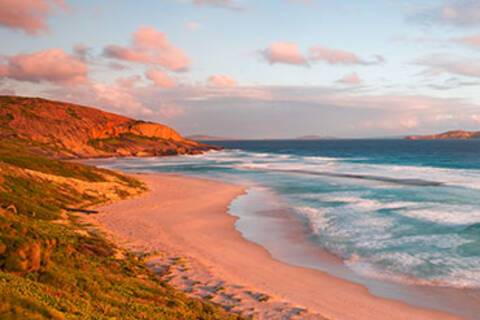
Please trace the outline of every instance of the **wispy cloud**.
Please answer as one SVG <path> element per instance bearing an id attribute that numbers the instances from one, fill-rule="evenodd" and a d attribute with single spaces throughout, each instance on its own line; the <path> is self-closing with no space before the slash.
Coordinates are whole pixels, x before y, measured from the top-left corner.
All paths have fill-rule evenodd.
<path id="1" fill-rule="evenodd" d="M 219 8 L 237 11 L 240 11 L 245 9 L 245 7 L 241 5 L 236 1 L 232 0 L 193 0 L 192 2 L 194 5 L 201 6 Z"/>
<path id="2" fill-rule="evenodd" d="M 199 22 L 195 21 L 189 21 L 185 24 L 185 28 L 188 30 L 193 32 L 199 30 L 202 26 Z"/>
<path id="3" fill-rule="evenodd" d="M 303 54 L 297 44 L 293 42 L 277 42 L 272 44 L 261 52 L 263 58 L 271 64 L 280 63 L 301 66 L 308 66 L 316 62 L 323 62 L 332 65 L 374 65 L 384 63 L 385 59 L 380 55 L 376 55 L 370 60 L 362 58 L 355 53 L 340 49 L 334 49 L 319 45 L 310 48 L 308 55 Z"/>
<path id="4" fill-rule="evenodd" d="M 146 78 L 152 81 L 157 87 L 162 88 L 172 88 L 176 86 L 177 85 L 176 81 L 167 74 L 164 72 L 156 69 L 150 68 L 145 74 Z"/>
<path id="5" fill-rule="evenodd" d="M 350 85 L 358 85 L 362 83 L 363 81 L 356 72 L 355 72 L 348 74 L 337 80 L 338 84 L 339 83 Z"/>
<path id="6" fill-rule="evenodd" d="M 306 57 L 302 54 L 297 44 L 292 42 L 277 42 L 272 44 L 266 49 L 262 50 L 262 54 L 266 61 L 267 61 L 271 64 L 281 63 L 286 64 L 305 66 L 308 66 L 308 62 Z"/>
<path id="7" fill-rule="evenodd" d="M 206 83 L 210 86 L 223 88 L 236 87 L 237 85 L 237 81 L 232 77 L 227 75 L 223 75 L 217 74 L 218 75 L 213 75 L 208 78 Z"/>
<path id="8" fill-rule="evenodd" d="M 419 23 L 424 23 L 450 25 L 460 27 L 465 27 L 480 26 L 480 2 L 477 0 L 448 0 L 439 5 L 425 6 L 416 8 L 412 10 L 407 16 L 409 20 Z"/>
<path id="9" fill-rule="evenodd" d="M 436 55 L 430 55 L 422 58 L 416 61 L 416 64 L 427 67 L 426 68 L 423 73 L 432 76 L 436 76 L 446 74 L 458 75 L 463 76 L 469 77 L 480 78 L 480 59 L 474 58 L 469 58 L 458 56 L 446 55 L 442 55 L 438 54 Z"/>
<path id="10" fill-rule="evenodd" d="M 473 48 L 480 49 L 480 34 L 475 34 L 477 35 L 474 35 L 463 37 L 453 39 L 453 41 Z"/>
<path id="11" fill-rule="evenodd" d="M 368 60 L 361 58 L 356 54 L 348 51 L 338 49 L 334 49 L 328 48 L 324 46 L 315 46 L 310 49 L 309 56 L 310 61 L 321 61 L 333 65 L 370 65 L 379 64 L 384 62 L 384 58 L 380 55 L 376 55 L 373 60 Z"/>

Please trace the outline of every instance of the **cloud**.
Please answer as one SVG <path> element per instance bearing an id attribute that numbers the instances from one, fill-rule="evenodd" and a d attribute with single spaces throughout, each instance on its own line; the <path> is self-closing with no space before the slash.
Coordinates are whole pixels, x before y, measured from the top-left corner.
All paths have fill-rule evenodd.
<path id="1" fill-rule="evenodd" d="M 176 81 L 169 76 L 165 73 L 159 70 L 153 69 L 149 69 L 145 74 L 147 78 L 153 82 L 155 86 L 162 88 L 172 88 L 176 86 Z"/>
<path id="2" fill-rule="evenodd" d="M 263 58 L 271 64 L 280 63 L 301 66 L 308 66 L 312 63 L 317 62 L 324 62 L 331 65 L 372 65 L 384 63 L 385 59 L 380 55 L 375 55 L 372 60 L 363 59 L 354 53 L 348 51 L 337 49 L 333 49 L 322 46 L 315 46 L 310 48 L 308 57 L 300 51 L 298 44 L 291 42 L 277 42 L 270 45 L 268 48 L 261 51 Z"/>
<path id="3" fill-rule="evenodd" d="M 44 81 L 62 85 L 68 85 L 83 84 L 87 82 L 87 66 L 84 61 L 72 55 L 66 53 L 60 49 L 50 49 L 27 54 L 22 54 L 6 57 L 4 63 L 0 64 L 0 76 L 6 77 L 15 80 L 32 82 L 37 83 Z"/>
<path id="4" fill-rule="evenodd" d="M 92 85 L 95 102 L 107 106 L 117 112 L 121 112 L 122 114 L 133 115 L 149 115 L 153 114 L 152 110 L 146 107 L 129 89 L 116 84 L 112 85 L 107 85 L 98 83 Z"/>
<path id="5" fill-rule="evenodd" d="M 154 86 L 141 86 L 132 78 L 134 85 L 127 85 L 129 77 L 111 84 L 95 84 L 68 88 L 60 86 L 48 91 L 48 98 L 64 100 L 103 108 L 103 109 L 147 120 L 164 122 L 174 127 L 184 134 L 196 132 L 244 138 L 288 138 L 322 130 L 322 134 L 343 137 L 376 137 L 380 136 L 440 132 L 454 128 L 473 129 L 478 128 L 479 106 L 465 99 L 405 94 L 376 94 L 364 92 L 355 92 L 349 87 L 291 86 L 241 86 L 221 88 L 200 85 L 192 86 L 184 85 L 165 90 L 159 90 Z"/>
<path id="6" fill-rule="evenodd" d="M 225 75 L 212 75 L 207 79 L 207 83 L 209 86 L 222 88 L 229 87 L 235 87 L 238 85 L 237 84 L 236 80 L 229 76 Z"/>
<path id="7" fill-rule="evenodd" d="M 471 118 L 471 113 L 478 110 L 478 106 L 462 99 L 433 97 L 426 95 L 353 93 L 350 88 L 302 86 L 269 86 L 237 87 L 225 90 L 209 87 L 194 87 L 182 86 L 174 89 L 166 94 L 157 94 L 164 102 L 182 106 L 185 110 L 185 115 L 171 123 L 181 130 L 233 135 L 244 138 L 255 138 L 272 137 L 277 138 L 298 136 L 303 132 L 314 132 L 320 127 L 330 135 L 349 137 L 409 134 L 419 132 L 434 132 L 447 130 L 457 126 L 468 128 L 474 124 Z M 144 95 L 156 95 L 153 91 Z M 151 102 L 156 100 L 150 96 Z"/>
<path id="8" fill-rule="evenodd" d="M 164 104 L 159 108 L 158 112 L 162 118 L 166 119 L 175 118 L 181 116 L 185 114 L 185 112 L 184 108 L 174 105 Z"/>
<path id="9" fill-rule="evenodd" d="M 449 74 L 465 76 L 469 77 L 480 78 L 480 59 L 474 59 L 462 57 L 455 56 L 439 55 L 433 55 L 422 58 L 416 61 L 416 64 L 421 65 L 427 67 L 423 74 L 431 76 L 437 76 L 445 74 Z"/>
<path id="10" fill-rule="evenodd" d="M 185 24 L 186 29 L 193 32 L 199 30 L 201 28 L 201 24 L 195 21 L 190 21 Z"/>
<path id="11" fill-rule="evenodd" d="M 263 57 L 271 64 L 281 63 L 285 64 L 298 65 L 308 66 L 308 62 L 305 56 L 301 53 L 297 44 L 290 42 L 277 42 L 272 44 L 266 49 L 262 51 Z"/>
<path id="12" fill-rule="evenodd" d="M 104 55 L 110 58 L 126 61 L 160 66 L 166 69 L 177 72 L 184 71 L 190 66 L 190 60 L 182 50 L 172 45 L 169 41 L 164 33 L 158 31 L 154 28 L 145 26 L 140 28 L 134 33 L 132 42 L 129 47 L 124 47 L 116 45 L 109 45 L 104 50 Z"/>
<path id="13" fill-rule="evenodd" d="M 344 76 L 338 80 L 336 81 L 339 83 L 351 85 L 358 85 L 362 83 L 363 81 L 358 75 L 356 72 L 354 72 Z"/>
<path id="14" fill-rule="evenodd" d="M 86 61 L 91 52 L 91 48 L 83 44 L 79 43 L 74 46 L 74 52 L 76 56 L 80 59 L 84 61 Z"/>
<path id="15" fill-rule="evenodd" d="M 134 76 L 126 77 L 120 77 L 116 79 L 115 84 L 119 87 L 129 89 L 135 88 L 141 81 L 142 80 L 140 76 L 138 75 L 132 75 Z"/>
<path id="16" fill-rule="evenodd" d="M 129 67 L 126 66 L 122 64 L 115 62 L 110 62 L 108 65 L 109 68 L 116 71 L 120 71 L 128 69 Z"/>
<path id="17" fill-rule="evenodd" d="M 35 35 L 48 30 L 47 18 L 57 7 L 66 11 L 67 5 L 61 0 L 55 0 L 51 1 L 47 0 L 0 0 L 0 26 L 23 31 L 31 35 Z"/>
<path id="18" fill-rule="evenodd" d="M 478 35 L 475 35 L 459 38 L 454 39 L 455 42 L 468 46 L 475 48 L 480 49 L 480 34 L 476 34 Z"/>
<path id="19" fill-rule="evenodd" d="M 415 10 L 408 15 L 407 19 L 417 22 L 425 23 L 425 22 L 438 24 L 449 25 L 460 27 L 465 27 L 480 26 L 480 2 L 477 0 L 448 0 L 450 1 L 445 1 L 440 5 L 425 7 Z"/>
<path id="20" fill-rule="evenodd" d="M 322 46 L 315 46 L 310 49 L 309 56 L 310 61 L 321 61 L 333 65 L 368 65 L 379 64 L 384 62 L 384 58 L 380 55 L 376 55 L 374 60 L 369 61 L 362 59 L 355 54 L 351 52 L 346 51 L 337 49 L 332 49 Z"/>
<path id="21" fill-rule="evenodd" d="M 99 108 L 109 111 L 136 118 L 141 117 L 151 117 L 155 115 L 154 111 L 144 103 L 137 93 L 139 89 L 137 85 L 140 80 L 139 76 L 124 78 L 119 78 L 112 84 L 89 82 L 82 86 L 70 87 L 56 87 L 45 90 L 43 95 L 51 99 L 66 101 Z"/>
<path id="22" fill-rule="evenodd" d="M 234 10 L 234 11 L 243 10 L 244 8 L 235 1 L 233 0 L 193 0 L 193 4 L 200 6 L 206 6 L 225 9 Z"/>

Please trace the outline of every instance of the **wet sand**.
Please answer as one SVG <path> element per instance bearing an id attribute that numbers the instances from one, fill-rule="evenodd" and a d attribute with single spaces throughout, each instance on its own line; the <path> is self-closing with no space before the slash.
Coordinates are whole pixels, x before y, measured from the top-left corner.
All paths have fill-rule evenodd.
<path id="1" fill-rule="evenodd" d="M 394 319 L 459 319 L 445 313 L 414 307 L 403 303 L 374 296 L 364 287 L 317 270 L 293 266 L 273 259 L 266 249 L 245 239 L 235 227 L 236 218 L 227 213 L 231 201 L 245 192 L 243 187 L 209 180 L 162 174 L 137 175 L 147 184 L 150 191 L 137 198 L 122 201 L 98 208 L 100 214 L 89 216 L 88 220 L 107 232 L 119 245 L 129 250 L 148 254 L 147 264 L 173 285 L 190 294 L 208 299 L 220 304 L 233 311 L 263 319 L 295 318 L 302 319 L 353 319 L 357 320 Z"/>

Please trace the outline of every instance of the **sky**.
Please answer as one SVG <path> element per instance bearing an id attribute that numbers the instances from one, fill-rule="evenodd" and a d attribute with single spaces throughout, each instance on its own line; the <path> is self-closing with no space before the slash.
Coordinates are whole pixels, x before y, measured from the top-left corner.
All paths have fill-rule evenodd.
<path id="1" fill-rule="evenodd" d="M 305 135 L 333 136 L 343 138 L 387 137 L 440 132 L 453 129 L 480 130 L 480 0 L 424 0 L 420 1 L 380 0 L 359 1 L 349 0 L 137 0 L 0 0 L 0 93 L 42 97 L 87 105 L 144 120 L 159 122 L 172 126 L 184 135 L 199 134 L 238 138 L 292 138 Z"/>

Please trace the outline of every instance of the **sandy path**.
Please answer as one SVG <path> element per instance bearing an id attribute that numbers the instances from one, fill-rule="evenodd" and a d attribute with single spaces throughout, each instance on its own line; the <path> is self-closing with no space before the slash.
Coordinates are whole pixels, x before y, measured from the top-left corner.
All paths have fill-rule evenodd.
<path id="1" fill-rule="evenodd" d="M 363 287 L 318 271 L 289 265 L 273 259 L 265 249 L 244 239 L 234 227 L 235 218 L 226 213 L 230 202 L 244 191 L 242 187 L 208 180 L 179 176 L 154 174 L 137 176 L 148 184 L 150 191 L 139 198 L 122 201 L 99 208 L 100 214 L 88 217 L 89 221 L 95 223 L 108 232 L 122 246 L 132 250 L 157 253 L 148 263 L 174 285 L 194 295 L 210 299 L 235 311 L 268 319 L 288 319 L 292 318 L 309 319 L 353 319 L 357 320 L 434 319 L 439 320 L 456 318 L 443 313 L 416 308 L 402 303 L 374 297 Z"/>

